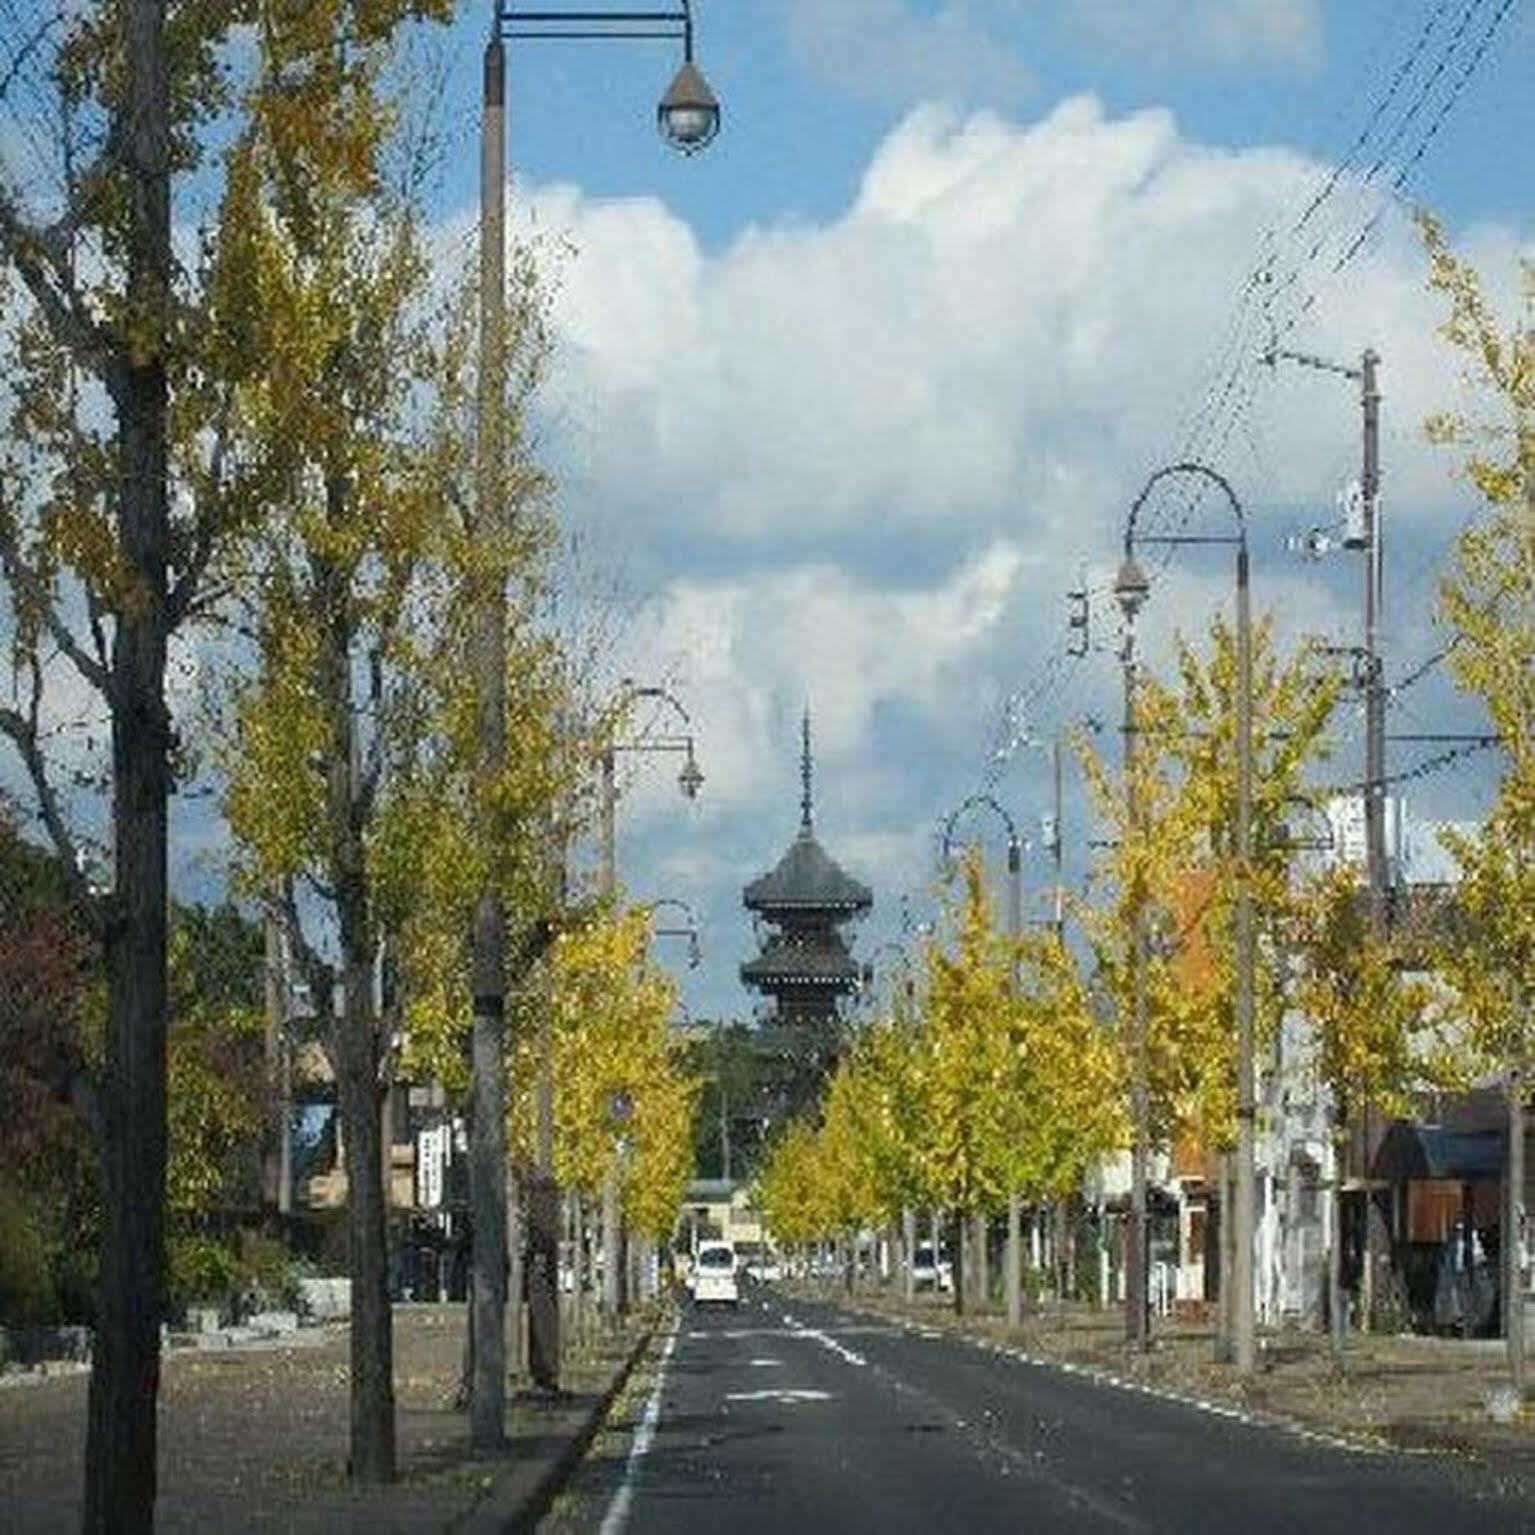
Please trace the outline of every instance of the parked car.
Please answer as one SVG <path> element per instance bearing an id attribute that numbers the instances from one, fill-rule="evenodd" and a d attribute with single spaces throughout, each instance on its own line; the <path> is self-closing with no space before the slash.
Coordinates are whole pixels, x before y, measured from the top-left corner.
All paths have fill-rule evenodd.
<path id="1" fill-rule="evenodd" d="M 781 1265 L 777 1256 L 765 1242 L 746 1240 L 735 1242 L 735 1249 L 738 1271 L 746 1278 L 754 1282 L 778 1282 L 782 1276 Z"/>
<path id="2" fill-rule="evenodd" d="M 952 1265 L 946 1248 L 935 1251 L 932 1241 L 919 1241 L 914 1250 L 912 1266 L 914 1287 L 919 1290 L 930 1289 L 947 1292 L 952 1290 Z"/>
<path id="3" fill-rule="evenodd" d="M 723 1241 L 702 1242 L 695 1254 L 691 1277 L 691 1287 L 694 1301 L 698 1304 L 725 1304 L 735 1307 L 739 1305 L 740 1295 L 735 1253 L 731 1245 Z"/>

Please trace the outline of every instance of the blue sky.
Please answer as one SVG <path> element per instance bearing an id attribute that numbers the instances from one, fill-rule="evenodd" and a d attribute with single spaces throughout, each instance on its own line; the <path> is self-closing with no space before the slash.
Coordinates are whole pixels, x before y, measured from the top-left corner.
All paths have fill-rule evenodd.
<path id="1" fill-rule="evenodd" d="M 1419 427 L 1428 412 L 1464 402 L 1405 209 L 1416 201 L 1440 211 L 1506 307 L 1535 234 L 1524 145 L 1535 143 L 1535 6 L 1518 0 L 696 0 L 698 60 L 724 104 L 725 130 L 706 155 L 679 160 L 656 137 L 653 106 L 677 62 L 670 43 L 515 43 L 510 86 L 514 228 L 539 240 L 554 298 L 556 346 L 534 424 L 537 447 L 559 478 L 561 516 L 580 548 L 567 611 L 617 634 L 607 671 L 669 685 L 694 715 L 706 785 L 695 806 L 680 799 L 670 758 L 633 762 L 620 811 L 620 872 L 635 899 L 686 898 L 703 925 L 704 966 L 684 979 L 694 1016 L 747 1015 L 735 970 L 753 945 L 739 890 L 781 854 L 796 827 L 798 718 L 807 699 L 816 717 L 818 825 L 827 847 L 876 892 L 857 947 L 866 955 L 930 912 L 935 825 L 979 785 L 989 786 L 1035 843 L 1048 799 L 1048 742 L 1085 716 L 1116 717 L 1115 616 L 1098 600 L 1089 657 L 1063 661 L 1067 586 L 1111 575 L 1128 502 L 1154 467 L 1191 452 L 1230 474 L 1251 515 L 1256 603 L 1276 610 L 1283 633 L 1356 637 L 1358 560 L 1301 561 L 1286 540 L 1322 521 L 1357 463 L 1357 402 L 1339 381 L 1257 366 L 1266 339 L 1351 360 L 1368 344 L 1384 355 L 1388 677 L 1400 676 L 1439 646 L 1431 621 L 1435 570 L 1475 501 Z M 488 0 L 421 46 L 448 70 L 440 109 L 447 151 L 434 207 L 445 251 L 461 250 L 475 213 L 480 55 Z M 1229 573 L 1215 556 L 1187 556 L 1158 580 L 1144 625 L 1153 659 L 1180 626 L 1197 632 L 1228 593 Z M 183 893 L 211 895 L 220 884 L 222 832 L 205 798 L 178 804 L 175 879 Z M 1475 815 L 1487 792 L 1486 761 L 1411 783 L 1410 810 L 1423 821 Z M 1439 669 L 1394 702 L 1393 730 L 1476 728 Z M 1090 829 L 1073 773 L 1067 787 L 1068 870 L 1080 881 Z M 1359 721 L 1345 710 L 1330 778 L 1358 777 Z M 1036 845 L 1024 865 L 1039 913 L 1048 869 Z"/>
<path id="2" fill-rule="evenodd" d="M 682 804 L 665 761 L 636 767 L 620 811 L 622 872 L 634 897 L 683 896 L 700 912 L 706 962 L 685 984 L 695 1015 L 746 1014 L 735 970 L 752 946 L 739 886 L 777 858 L 795 829 L 797 718 L 807 697 L 817 717 L 819 826 L 828 848 L 876 889 L 864 954 L 930 911 L 935 823 L 984 781 L 1037 844 L 1052 736 L 1087 714 L 1115 717 L 1114 620 L 1104 603 L 1094 611 L 1097 653 L 1059 664 L 1067 585 L 1111 572 L 1126 505 L 1151 468 L 1192 447 L 1232 475 L 1252 515 L 1256 592 L 1287 633 L 1355 637 L 1360 570 L 1350 557 L 1306 564 L 1285 541 L 1331 513 L 1335 491 L 1357 469 L 1357 403 L 1340 382 L 1250 367 L 1267 325 L 1240 297 L 1268 251 L 1276 281 L 1299 266 L 1309 307 L 1273 306 L 1287 344 L 1352 360 L 1370 343 L 1385 355 L 1389 675 L 1400 675 L 1437 646 L 1430 619 L 1436 566 L 1474 502 L 1418 428 L 1427 411 L 1455 402 L 1455 363 L 1435 341 L 1421 258 L 1403 213 L 1410 200 L 1439 210 L 1507 295 L 1533 231 L 1526 170 L 1504 146 L 1535 141 L 1535 20 L 1524 3 L 1422 0 L 698 0 L 698 59 L 725 106 L 725 131 L 707 155 L 671 157 L 653 133 L 653 103 L 674 65 L 670 44 L 518 42 L 512 57 L 511 152 L 519 227 L 570 236 L 575 254 L 559 264 L 558 344 L 538 430 L 561 479 L 564 511 L 624 615 L 612 672 L 667 682 L 695 714 L 707 784 L 696 807 Z M 1197 629 L 1226 592 L 1226 570 L 1196 555 L 1161 581 L 1146 623 L 1154 655 L 1178 625 Z M 1423 820 L 1475 814 L 1487 781 L 1476 763 L 1412 783 L 1409 808 Z M 1393 706 L 1393 730 L 1475 727 L 1476 715 L 1433 672 Z M 469 113 L 441 201 L 449 229 L 473 218 L 475 125 Z M 453 100 L 473 101 L 485 18 L 467 13 L 455 31 Z M 1066 815 L 1071 874 L 1080 879 L 1090 827 L 1071 780 Z M 1332 776 L 1357 777 L 1358 720 L 1345 712 Z M 1009 694 L 1025 737 L 1003 764 L 991 759 Z M 1037 846 L 1025 866 L 1041 910 L 1048 868 Z M 1240 409 L 1206 410 L 1210 393 L 1234 377 Z M 1300 217 L 1341 168 L 1320 211 Z M 1367 223 L 1370 237 L 1332 272 Z M 1394 770 L 1423 754 L 1402 746 Z"/>

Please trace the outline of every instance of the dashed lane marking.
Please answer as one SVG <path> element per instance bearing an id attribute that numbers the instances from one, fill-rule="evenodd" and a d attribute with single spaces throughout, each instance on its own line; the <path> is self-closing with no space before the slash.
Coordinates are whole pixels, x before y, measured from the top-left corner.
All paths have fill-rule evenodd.
<path id="1" fill-rule="evenodd" d="M 833 1399 L 831 1393 L 816 1389 L 787 1388 L 727 1393 L 725 1400 L 732 1402 L 746 1402 L 771 1401 L 788 1405 L 810 1402 L 825 1402 Z"/>

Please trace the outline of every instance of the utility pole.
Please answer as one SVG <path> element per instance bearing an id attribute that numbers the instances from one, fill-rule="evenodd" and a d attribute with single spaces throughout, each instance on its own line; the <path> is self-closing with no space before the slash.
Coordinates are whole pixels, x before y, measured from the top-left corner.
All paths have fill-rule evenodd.
<path id="1" fill-rule="evenodd" d="M 1380 637 L 1383 615 L 1384 551 L 1379 440 L 1381 395 L 1378 380 L 1380 357 L 1371 347 L 1364 350 L 1357 368 L 1310 354 L 1275 347 L 1261 358 L 1270 367 L 1282 359 L 1358 383 L 1362 423 L 1362 454 L 1358 524 L 1347 526 L 1343 546 L 1360 551 L 1364 558 L 1364 631 L 1360 657 L 1365 710 L 1365 750 L 1363 812 L 1365 839 L 1367 906 L 1371 936 L 1378 942 L 1385 936 L 1389 924 L 1388 871 L 1385 826 L 1385 721 L 1386 691 Z M 1368 1176 L 1373 1122 L 1372 1106 L 1368 1099 L 1361 1106 L 1360 1136 L 1357 1147 L 1365 1199 L 1365 1234 L 1360 1297 L 1363 1327 L 1368 1330 L 1373 1309 L 1376 1230 Z M 1315 553 L 1324 552 L 1332 543 L 1315 531 L 1308 542 Z M 1341 1197 L 1341 1164 L 1335 1177 L 1335 1197 Z"/>
<path id="2" fill-rule="evenodd" d="M 1053 894 L 1053 923 L 1057 941 L 1063 943 L 1065 935 L 1063 823 L 1063 745 L 1061 736 L 1058 731 L 1053 744 L 1052 753 L 1053 798 L 1053 823 L 1051 850 L 1054 877 Z"/>
<path id="3" fill-rule="evenodd" d="M 1131 1061 L 1131 1207 L 1126 1221 L 1125 1262 L 1125 1336 L 1137 1351 L 1145 1352 L 1150 1346 L 1148 1272 L 1148 1182 L 1150 1141 L 1146 977 L 1148 949 L 1144 890 L 1137 888 L 1130 891 L 1132 932 L 1130 949 L 1131 989 L 1130 1049 Z M 1116 594 L 1126 621 L 1121 655 L 1123 684 L 1123 770 L 1126 794 L 1126 836 L 1133 839 L 1140 833 L 1141 812 L 1137 783 L 1137 751 L 1135 620 L 1150 591 L 1146 577 L 1128 553 L 1116 581 Z"/>
<path id="4" fill-rule="evenodd" d="M 476 542 L 496 552 L 477 598 L 472 657 L 478 694 L 479 787 L 482 808 L 494 802 L 494 787 L 504 771 L 506 750 L 506 580 L 501 555 L 507 533 L 504 477 L 505 435 L 505 52 L 496 21 L 484 54 L 481 159 L 479 363 L 476 430 L 477 450 L 474 513 Z M 470 1436 L 476 1449 L 496 1449 L 505 1443 L 507 1240 L 506 1198 L 505 911 L 493 870 L 478 897 L 472 922 L 471 963 L 473 1001 L 469 1164 L 472 1280 L 470 1314 L 473 1367 L 470 1385 Z M 494 845 L 495 828 L 485 830 Z"/>
<path id="5" fill-rule="evenodd" d="M 609 1326 L 616 1326 L 622 1294 L 619 1253 L 622 1243 L 621 1191 L 616 1151 L 604 1172 L 601 1205 L 603 1264 L 602 1304 L 604 1316 Z M 611 736 L 603 745 L 600 761 L 600 802 L 598 896 L 604 908 L 610 910 L 616 902 L 617 890 L 616 855 L 616 753 Z"/>
<path id="6" fill-rule="evenodd" d="M 1236 974 L 1235 1009 L 1237 1060 L 1237 1159 L 1232 1229 L 1236 1259 L 1232 1268 L 1231 1316 L 1233 1325 L 1235 1364 L 1240 1375 L 1251 1376 L 1256 1368 L 1256 1331 L 1254 1301 L 1254 1246 L 1256 1203 L 1255 1133 L 1256 1101 L 1254 1021 L 1255 935 L 1252 902 L 1252 817 L 1253 785 L 1252 724 L 1252 637 L 1249 558 L 1245 535 L 1237 552 L 1237 676 L 1235 724 L 1237 762 L 1236 849 L 1239 882 L 1235 920 Z"/>

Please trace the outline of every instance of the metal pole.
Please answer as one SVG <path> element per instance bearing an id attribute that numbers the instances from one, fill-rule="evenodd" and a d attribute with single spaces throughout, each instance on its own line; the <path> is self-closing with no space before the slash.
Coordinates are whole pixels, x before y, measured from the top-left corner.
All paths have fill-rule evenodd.
<path id="1" fill-rule="evenodd" d="M 1022 845 L 1016 837 L 1010 837 L 1007 852 L 1007 865 L 1009 877 L 1009 919 L 1010 933 L 1016 945 L 1023 937 L 1024 929 L 1023 879 L 1022 870 Z M 1020 960 L 1016 951 L 1011 969 L 1012 986 L 1016 994 L 1021 984 Z"/>
<path id="2" fill-rule="evenodd" d="M 268 907 L 264 923 L 265 953 L 265 1032 L 264 1047 L 267 1076 L 275 1098 L 275 1123 L 272 1127 L 272 1141 L 265 1159 L 264 1194 L 267 1202 L 281 1214 L 288 1214 L 289 1202 L 286 1196 L 291 1114 L 288 1104 L 290 1088 L 286 1046 L 286 980 L 281 926 L 275 912 Z"/>
<path id="3" fill-rule="evenodd" d="M 505 1014 L 505 913 L 493 879 L 480 892 L 473 919 L 470 1153 L 473 1370 L 470 1405 L 471 1443 L 479 1450 L 504 1445 L 506 1354 L 504 1333 L 507 1284 Z M 502 471 L 505 446 L 505 52 L 495 23 L 484 54 L 481 180 L 479 363 L 475 516 L 478 537 L 495 548 L 506 534 Z M 498 556 L 480 597 L 474 640 L 474 661 L 479 697 L 478 726 L 482 783 L 487 789 L 501 776 L 505 760 L 506 595 Z"/>
<path id="4" fill-rule="evenodd" d="M 1236 924 L 1237 1165 L 1236 1170 L 1232 1312 L 1236 1366 L 1241 1375 L 1252 1375 L 1256 1362 L 1253 1261 L 1256 1182 L 1255 1160 L 1254 949 L 1255 936 L 1252 903 L 1252 813 L 1253 779 L 1252 722 L 1253 698 L 1251 613 L 1248 550 L 1244 536 L 1237 552 L 1237 665 L 1236 734 L 1237 767 L 1236 850 L 1238 882 Z"/>
<path id="5" fill-rule="evenodd" d="M 1125 1277 L 1125 1323 L 1127 1339 L 1141 1352 L 1149 1349 L 1147 1192 L 1149 1153 L 1149 1086 L 1147 1078 L 1147 1001 L 1145 991 L 1147 940 L 1143 892 L 1138 885 L 1132 892 L 1131 985 L 1132 989 L 1131 1082 L 1132 1141 L 1131 1208 L 1126 1228 Z M 1127 798 L 1127 833 L 1132 839 L 1139 832 L 1140 810 L 1136 784 L 1137 730 L 1135 708 L 1134 618 L 1128 620 L 1124 653 L 1124 769 Z"/>
<path id="6" fill-rule="evenodd" d="M 611 901 L 616 896 L 616 752 L 610 741 L 602 750 L 600 766 L 601 774 L 599 840 L 599 896 L 605 901 Z"/>
<path id="7" fill-rule="evenodd" d="M 619 1268 L 619 1250 L 621 1245 L 619 1173 L 616 1146 L 603 1176 L 601 1209 L 603 1266 L 602 1302 L 604 1313 L 610 1324 L 617 1321 L 622 1291 Z M 616 863 L 616 753 L 611 739 L 603 748 L 601 755 L 598 894 L 604 905 L 611 905 L 616 899 L 617 882 Z"/>
<path id="8" fill-rule="evenodd" d="M 1380 395 L 1377 381 L 1378 355 L 1372 350 L 1364 351 L 1360 369 L 1363 434 L 1362 492 L 1365 546 L 1365 702 L 1366 708 L 1365 817 L 1368 905 L 1371 933 L 1377 941 L 1384 937 L 1388 923 L 1388 874 L 1385 835 L 1385 695 L 1380 639 L 1383 610 L 1383 537 L 1379 500 L 1380 479 L 1379 450 Z M 1367 1096 L 1361 1104 L 1360 1173 L 1364 1191 L 1364 1244 L 1361 1283 L 1361 1324 L 1367 1332 L 1372 1325 L 1377 1236 L 1369 1178 L 1372 1132 L 1373 1104 Z"/>
<path id="9" fill-rule="evenodd" d="M 1366 675 L 1366 853 L 1371 927 L 1378 938 L 1385 930 L 1387 881 L 1384 812 L 1385 694 L 1379 636 L 1383 615 L 1383 538 L 1379 502 L 1380 479 L 1379 456 L 1380 395 L 1377 382 L 1378 356 L 1372 349 L 1363 354 L 1361 369 L 1361 399 L 1363 418 L 1362 488 L 1365 549 L 1365 629 L 1364 640 Z"/>
<path id="10" fill-rule="evenodd" d="M 1058 733 L 1053 744 L 1053 824 L 1052 853 L 1054 877 L 1053 908 L 1053 921 L 1058 941 L 1063 941 L 1065 933 L 1063 849 L 1063 754 L 1061 737 Z"/>

